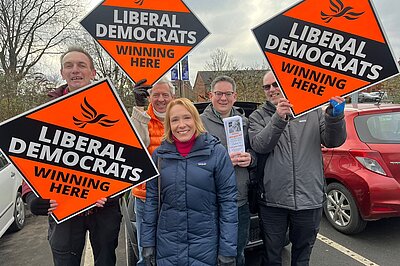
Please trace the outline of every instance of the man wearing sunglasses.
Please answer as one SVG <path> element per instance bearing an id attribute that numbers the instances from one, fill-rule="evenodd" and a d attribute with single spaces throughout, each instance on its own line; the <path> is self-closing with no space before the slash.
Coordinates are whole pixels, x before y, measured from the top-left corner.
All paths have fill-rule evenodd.
<path id="1" fill-rule="evenodd" d="M 284 246 L 287 228 L 289 228 L 289 237 L 292 244 L 291 265 L 308 265 L 311 253 L 319 228 L 325 196 L 324 191 L 325 186 L 322 161 L 321 144 L 328 148 L 339 147 L 346 140 L 346 132 L 343 108 L 345 100 L 341 97 L 333 97 L 325 112 L 320 109 L 315 110 L 296 118 L 291 115 L 291 103 L 283 97 L 276 80 L 272 72 L 267 72 L 263 79 L 263 88 L 267 99 L 266 103 L 249 116 L 249 131 L 250 143 L 253 150 L 264 157 L 265 164 L 262 179 L 262 189 L 259 210 L 264 236 L 267 265 L 282 265 L 281 253 Z"/>
<path id="2" fill-rule="evenodd" d="M 242 117 L 244 139 L 247 152 L 231 152 L 230 157 L 235 169 L 236 181 L 238 189 L 238 239 L 237 248 L 236 265 L 241 266 L 245 266 L 244 249 L 248 241 L 250 222 L 250 214 L 247 196 L 247 188 L 249 180 L 249 173 L 248 168 L 255 166 L 255 154 L 251 155 L 249 140 L 247 132 L 248 130 L 248 121 L 244 114 L 243 110 L 233 106 L 237 98 L 236 88 L 236 84 L 234 80 L 227 76 L 218 76 L 211 82 L 211 91 L 209 95 L 211 102 L 201 116 L 203 123 L 208 132 L 218 137 L 223 145 L 227 148 L 227 141 L 224 127 L 223 118 L 229 117 L 237 115 Z M 233 263 L 236 258 L 229 258 Z M 229 266 L 234 264 L 225 264 Z"/>

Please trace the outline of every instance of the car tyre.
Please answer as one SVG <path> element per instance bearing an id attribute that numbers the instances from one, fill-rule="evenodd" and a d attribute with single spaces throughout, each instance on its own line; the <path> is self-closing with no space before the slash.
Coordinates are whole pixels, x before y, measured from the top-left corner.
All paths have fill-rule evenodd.
<path id="1" fill-rule="evenodd" d="M 339 183 L 330 183 L 327 188 L 327 199 L 324 205 L 324 213 L 328 220 L 335 229 L 345 234 L 355 234 L 360 232 L 364 230 L 366 226 L 367 222 L 362 219 L 359 213 L 357 206 L 353 197 L 349 190 Z"/>
<path id="2" fill-rule="evenodd" d="M 17 192 L 14 209 L 14 221 L 11 225 L 8 230 L 10 232 L 15 232 L 20 230 L 24 227 L 25 223 L 25 207 L 24 203 L 22 199 L 22 196 L 20 192 Z"/>

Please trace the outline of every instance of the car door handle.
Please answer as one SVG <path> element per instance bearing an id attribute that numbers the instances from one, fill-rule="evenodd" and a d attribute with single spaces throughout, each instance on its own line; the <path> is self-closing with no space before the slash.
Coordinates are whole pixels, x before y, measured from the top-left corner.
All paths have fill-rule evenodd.
<path id="1" fill-rule="evenodd" d="M 11 177 L 15 177 L 16 173 L 15 175 L 15 172 L 11 172 Z"/>

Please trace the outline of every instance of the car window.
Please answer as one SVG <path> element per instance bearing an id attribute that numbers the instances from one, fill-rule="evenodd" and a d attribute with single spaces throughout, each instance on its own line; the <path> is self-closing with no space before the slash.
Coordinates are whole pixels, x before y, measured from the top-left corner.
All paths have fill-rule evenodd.
<path id="1" fill-rule="evenodd" d="M 366 143 L 400 143 L 400 112 L 394 112 L 392 113 L 386 113 L 370 115 L 363 115 L 359 116 L 354 119 L 356 129 L 360 140 Z"/>
<path id="2" fill-rule="evenodd" d="M 7 166 L 8 165 L 8 161 L 7 160 L 3 154 L 4 153 L 0 152 L 0 170 L 1 170 Z"/>

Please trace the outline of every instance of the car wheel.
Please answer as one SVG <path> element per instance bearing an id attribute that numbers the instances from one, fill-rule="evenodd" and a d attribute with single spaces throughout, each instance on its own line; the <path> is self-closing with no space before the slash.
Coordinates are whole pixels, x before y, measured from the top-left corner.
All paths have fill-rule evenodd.
<path id="1" fill-rule="evenodd" d="M 366 226 L 367 222 L 362 219 L 360 215 L 356 204 L 351 194 L 342 184 L 338 183 L 330 183 L 327 188 L 327 200 L 324 206 L 324 211 L 326 216 L 328 220 L 336 230 L 346 234 L 355 234 L 360 232 L 364 230 Z"/>
<path id="2" fill-rule="evenodd" d="M 336 183 L 332 183 L 328 185 L 327 198 L 324 208 L 325 215 L 334 228 L 340 232 L 347 234 L 355 234 L 360 232 L 364 230 L 367 222 L 362 219 L 358 211 L 357 206 L 350 192 L 342 184 Z"/>
<path id="3" fill-rule="evenodd" d="M 24 227 L 25 223 L 25 208 L 23 200 L 20 192 L 18 192 L 16 197 L 14 209 L 14 221 L 12 225 L 10 226 L 9 231 L 12 232 L 18 231 L 22 229 Z"/>

